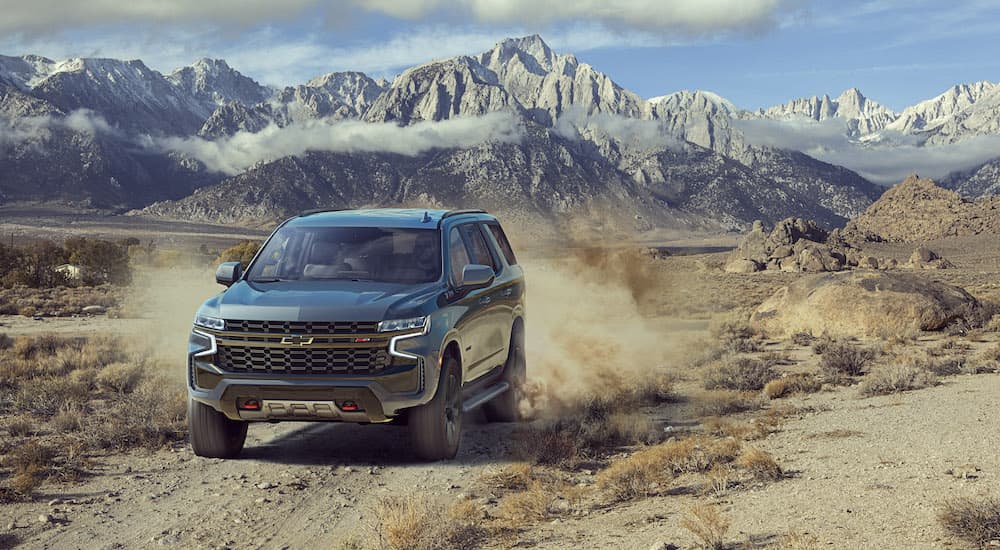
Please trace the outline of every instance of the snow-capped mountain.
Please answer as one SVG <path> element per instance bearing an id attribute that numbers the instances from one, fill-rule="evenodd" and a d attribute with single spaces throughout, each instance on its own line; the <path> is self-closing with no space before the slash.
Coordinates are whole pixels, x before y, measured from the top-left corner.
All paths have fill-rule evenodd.
<path id="1" fill-rule="evenodd" d="M 849 170 L 794 151 L 756 144 L 745 133 L 746 122 L 804 125 L 842 119 L 845 138 L 869 147 L 884 132 L 902 133 L 929 142 L 946 139 L 961 142 L 965 136 L 1000 133 L 997 85 L 979 83 L 896 113 L 850 88 L 834 99 L 820 95 L 754 111 L 744 110 L 717 94 L 701 90 L 676 92 L 645 100 L 571 54 L 555 53 L 538 35 L 504 40 L 485 52 L 429 62 L 403 71 L 391 83 L 356 72 L 329 73 L 295 86 L 269 89 L 220 60 L 203 59 L 164 76 L 136 60 L 86 59 L 55 61 L 36 56 L 0 57 L 0 120 L 11 132 L 0 131 L 0 201 L 55 200 L 109 207 L 142 207 L 159 200 L 147 213 L 212 221 L 256 221 L 274 219 L 308 206 L 363 206 L 374 202 L 468 205 L 555 215 L 582 208 L 617 213 L 643 227 L 675 223 L 738 227 L 760 218 L 770 222 L 791 215 L 806 215 L 832 226 L 864 210 L 881 189 Z M 239 174 L 214 172 L 197 151 L 218 155 L 224 141 L 240 133 L 243 148 L 253 134 L 267 130 L 269 136 L 317 123 L 336 132 L 334 121 L 402 125 L 475 117 L 501 112 L 517 119 L 521 141 L 475 143 L 410 154 L 326 152 L 311 146 L 292 156 L 266 158 Z M 47 182 L 44 192 L 30 183 L 37 178 Z M 210 186 L 184 199 L 193 188 Z"/>
<path id="2" fill-rule="evenodd" d="M 851 88 L 841 93 L 837 98 L 832 99 L 828 96 L 794 99 L 785 104 L 757 110 L 756 115 L 765 118 L 783 120 L 789 120 L 803 117 L 816 121 L 823 121 L 835 118 L 846 119 L 848 135 L 852 137 L 860 137 L 882 130 L 896 119 L 897 115 L 890 109 L 866 97 L 856 88 Z"/>

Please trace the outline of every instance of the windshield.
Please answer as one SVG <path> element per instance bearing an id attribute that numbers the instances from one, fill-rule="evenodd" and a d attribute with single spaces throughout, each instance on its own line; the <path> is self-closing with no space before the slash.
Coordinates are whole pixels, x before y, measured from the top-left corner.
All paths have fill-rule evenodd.
<path id="1" fill-rule="evenodd" d="M 439 232 L 435 229 L 411 229 L 368 227 L 293 227 L 281 228 L 268 242 L 250 269 L 248 280 L 255 282 L 269 282 L 289 280 L 352 280 L 410 284 L 432 282 L 440 279 L 442 263 Z"/>

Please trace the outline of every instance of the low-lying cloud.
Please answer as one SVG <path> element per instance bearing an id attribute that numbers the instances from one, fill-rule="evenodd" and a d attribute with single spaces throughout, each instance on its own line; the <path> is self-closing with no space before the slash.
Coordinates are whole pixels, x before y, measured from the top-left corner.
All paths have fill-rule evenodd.
<path id="1" fill-rule="evenodd" d="M 422 122 L 403 127 L 390 123 L 369 123 L 358 121 L 343 121 L 335 122 L 320 120 L 297 123 L 286 127 L 270 126 L 257 133 L 240 132 L 232 136 L 211 140 L 195 137 L 150 138 L 148 146 L 189 156 L 202 162 L 210 170 L 231 175 L 239 173 L 259 162 L 300 155 L 313 151 L 354 153 L 383 152 L 414 156 L 435 149 L 470 147 L 488 142 L 517 142 L 523 137 L 523 126 L 515 115 L 508 113 L 492 113 L 479 117 L 458 118 L 435 122 Z"/>
<path id="2" fill-rule="evenodd" d="M 103 117 L 87 109 L 79 109 L 65 116 L 52 115 L 21 117 L 13 119 L 0 118 L 0 145 L 7 145 L 28 142 L 35 142 L 49 138 L 54 130 L 62 129 L 93 136 L 99 133 L 111 134 L 117 131 Z"/>
<path id="3" fill-rule="evenodd" d="M 915 172 L 926 177 L 939 179 L 953 172 L 973 168 L 1000 156 L 1000 136 L 977 136 L 953 144 L 929 146 L 922 146 L 915 137 L 886 131 L 878 143 L 863 143 L 850 139 L 847 135 L 846 120 L 830 119 L 820 122 L 805 119 L 785 121 L 754 119 L 734 121 L 734 125 L 743 132 L 747 141 L 755 145 L 797 150 L 823 161 L 849 168 L 875 183 L 890 185 L 903 180 L 907 175 Z"/>
<path id="4" fill-rule="evenodd" d="M 680 146 L 680 141 L 668 132 L 659 121 L 639 119 L 606 113 L 587 114 L 584 108 L 570 107 L 556 121 L 553 129 L 557 134 L 570 139 L 584 138 L 594 141 L 612 139 L 622 145 L 633 148 L 652 149 L 668 147 L 672 148 Z"/>

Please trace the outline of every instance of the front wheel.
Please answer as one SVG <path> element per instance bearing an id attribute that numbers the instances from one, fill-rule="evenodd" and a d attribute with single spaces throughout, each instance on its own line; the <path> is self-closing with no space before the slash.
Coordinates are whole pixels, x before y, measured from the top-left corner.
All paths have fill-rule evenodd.
<path id="1" fill-rule="evenodd" d="M 484 411 L 488 420 L 494 422 L 517 422 L 523 419 L 520 406 L 524 396 L 524 386 L 526 378 L 526 364 L 524 346 L 524 333 L 520 325 L 516 325 L 512 332 L 510 346 L 507 359 L 504 366 L 503 381 L 508 383 L 509 389 L 484 405 Z"/>
<path id="2" fill-rule="evenodd" d="M 236 458 L 242 450 L 245 442 L 248 427 L 246 422 L 232 420 L 205 404 L 189 399 L 188 406 L 188 418 L 191 448 L 197 456 L 213 458 Z"/>
<path id="3" fill-rule="evenodd" d="M 442 363 L 441 378 L 434 398 L 429 402 L 411 410 L 408 421 L 414 452 L 424 460 L 450 459 L 456 456 L 460 444 L 462 423 L 462 387 L 461 368 L 457 360 L 447 356 Z"/>

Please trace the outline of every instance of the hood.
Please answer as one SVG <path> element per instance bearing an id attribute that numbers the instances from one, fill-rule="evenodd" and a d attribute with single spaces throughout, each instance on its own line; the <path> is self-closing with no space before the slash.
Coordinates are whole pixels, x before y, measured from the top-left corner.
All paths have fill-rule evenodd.
<path id="1" fill-rule="evenodd" d="M 425 314 L 423 306 L 434 299 L 443 288 L 437 283 L 416 286 L 403 284 L 349 281 L 287 281 L 268 283 L 240 281 L 222 293 L 207 301 L 202 309 L 202 313 L 226 319 L 290 321 L 378 321 L 387 319 L 413 317 Z"/>

